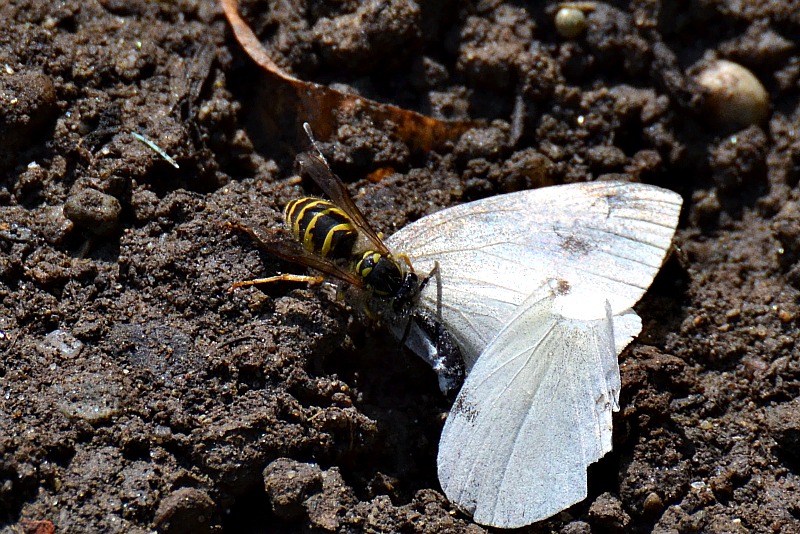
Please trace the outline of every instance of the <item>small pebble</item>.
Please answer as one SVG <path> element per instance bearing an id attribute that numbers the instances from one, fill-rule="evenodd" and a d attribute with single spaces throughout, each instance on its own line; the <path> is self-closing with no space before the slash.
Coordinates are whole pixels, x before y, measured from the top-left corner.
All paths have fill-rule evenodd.
<path id="1" fill-rule="evenodd" d="M 663 501 L 659 495 L 654 492 L 650 492 L 646 497 L 643 504 L 644 510 L 648 515 L 653 516 L 660 514 L 664 510 L 664 505 Z"/>
<path id="2" fill-rule="evenodd" d="M 66 359 L 71 360 L 78 356 L 83 348 L 83 343 L 68 332 L 58 329 L 48 333 L 38 345 L 39 350 L 46 354 Z"/>
<path id="3" fill-rule="evenodd" d="M 718 60 L 711 63 L 696 76 L 696 82 L 706 90 L 706 111 L 711 119 L 719 126 L 731 129 L 741 129 L 751 125 L 761 124 L 767 119 L 769 112 L 769 97 L 765 88 L 751 71 L 739 64 L 725 60 Z"/>
<path id="4" fill-rule="evenodd" d="M 586 29 L 587 22 L 585 14 L 579 9 L 571 7 L 564 7 L 559 9 L 555 16 L 555 27 L 557 32 L 563 37 L 567 39 L 574 39 L 581 35 Z"/>

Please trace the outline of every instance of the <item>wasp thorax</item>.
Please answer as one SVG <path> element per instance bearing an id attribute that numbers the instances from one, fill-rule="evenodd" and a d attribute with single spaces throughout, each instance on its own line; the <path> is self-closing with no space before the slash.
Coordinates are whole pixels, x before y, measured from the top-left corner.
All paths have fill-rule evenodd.
<path id="1" fill-rule="evenodd" d="M 301 242 L 306 250 L 325 258 L 342 259 L 349 259 L 358 235 L 357 231 L 348 216 L 331 202 L 316 198 L 307 197 L 289 201 L 284 212 L 284 222 L 297 241 Z"/>
<path id="2" fill-rule="evenodd" d="M 398 294 L 403 287 L 405 278 L 403 271 L 398 263 L 391 258 L 374 251 L 366 251 L 361 258 L 355 265 L 355 269 L 357 273 L 364 281 L 367 288 L 377 295 L 384 296 L 394 296 Z"/>

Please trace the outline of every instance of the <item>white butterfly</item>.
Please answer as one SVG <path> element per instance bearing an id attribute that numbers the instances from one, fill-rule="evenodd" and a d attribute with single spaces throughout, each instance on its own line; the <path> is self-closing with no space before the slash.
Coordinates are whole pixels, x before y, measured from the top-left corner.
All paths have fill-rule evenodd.
<path id="1" fill-rule="evenodd" d="M 417 272 L 430 272 L 438 264 L 442 295 L 432 282 L 423 289 L 418 306 L 440 319 L 459 345 L 469 373 L 444 426 L 438 457 L 439 478 L 447 498 L 481 524 L 511 529 L 546 518 L 587 497 L 587 467 L 611 450 L 611 414 L 618 409 L 620 381 L 617 355 L 641 330 L 641 320 L 631 309 L 648 288 L 661 265 L 676 229 L 682 201 L 676 193 L 652 186 L 619 182 L 595 182 L 551 187 L 493 197 L 447 209 L 422 218 L 391 236 L 386 242 L 391 249 L 408 255 Z"/>

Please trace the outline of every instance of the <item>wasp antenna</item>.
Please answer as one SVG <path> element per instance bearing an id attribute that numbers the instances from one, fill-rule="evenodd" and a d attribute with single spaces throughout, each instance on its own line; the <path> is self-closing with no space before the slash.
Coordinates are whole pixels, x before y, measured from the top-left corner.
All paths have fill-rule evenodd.
<path id="1" fill-rule="evenodd" d="M 322 152 L 318 143 L 314 135 L 310 125 L 307 121 L 303 123 L 303 128 L 307 135 L 311 143 L 318 153 L 320 157 L 325 164 L 325 165 L 329 166 L 327 160 Z"/>

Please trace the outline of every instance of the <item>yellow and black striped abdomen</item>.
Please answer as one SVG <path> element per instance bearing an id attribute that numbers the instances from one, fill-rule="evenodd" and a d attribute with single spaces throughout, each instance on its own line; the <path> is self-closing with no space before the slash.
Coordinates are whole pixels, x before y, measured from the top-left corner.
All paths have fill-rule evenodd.
<path id="1" fill-rule="evenodd" d="M 284 220 L 286 225 L 298 241 L 302 243 L 305 249 L 326 258 L 350 259 L 353 247 L 357 238 L 357 231 L 347 214 L 330 202 L 320 199 L 309 197 L 289 201 L 284 212 Z"/>

